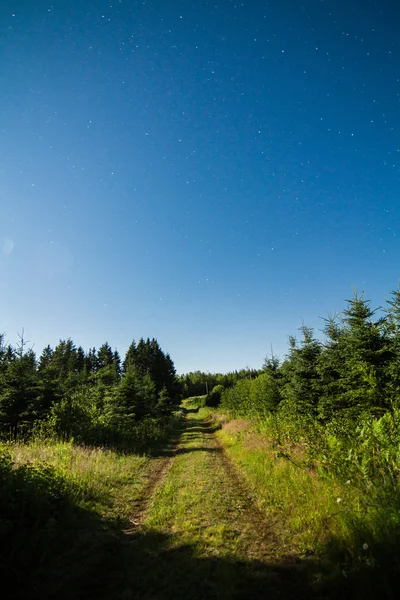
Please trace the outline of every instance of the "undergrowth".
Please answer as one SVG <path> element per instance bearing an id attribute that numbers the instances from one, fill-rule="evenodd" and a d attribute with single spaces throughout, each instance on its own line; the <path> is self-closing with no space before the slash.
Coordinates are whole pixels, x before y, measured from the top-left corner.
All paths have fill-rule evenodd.
<path id="1" fill-rule="evenodd" d="M 217 434 L 228 454 L 246 478 L 260 506 L 274 522 L 283 544 L 290 542 L 301 555 L 317 557 L 325 565 L 327 577 L 335 581 L 348 580 L 366 597 L 370 597 L 372 581 L 374 591 L 381 586 L 386 592 L 386 597 L 391 598 L 396 575 L 400 570 L 400 524 L 399 447 L 399 426 L 398 415 L 386 415 L 380 420 L 366 421 L 359 425 L 352 435 L 342 436 L 334 426 L 325 429 L 307 428 L 306 423 L 282 422 L 274 414 L 254 421 L 243 419 L 234 419 L 226 413 L 214 413 L 224 426 Z"/>
<path id="2" fill-rule="evenodd" d="M 19 589 L 25 591 L 34 574 L 51 563 L 57 557 L 79 545 L 79 535 L 90 538 L 93 528 L 97 530 L 95 543 L 102 543 L 101 531 L 114 526 L 128 524 L 133 501 L 146 483 L 146 476 L 151 464 L 150 455 L 168 438 L 172 429 L 178 425 L 179 415 L 162 423 L 148 423 L 141 428 L 141 439 L 136 438 L 134 446 L 142 448 L 140 452 L 108 448 L 85 447 L 74 443 L 41 438 L 31 439 L 29 443 L 17 442 L 0 444 L 0 574 L 3 581 L 13 586 L 14 598 L 18 597 Z"/>

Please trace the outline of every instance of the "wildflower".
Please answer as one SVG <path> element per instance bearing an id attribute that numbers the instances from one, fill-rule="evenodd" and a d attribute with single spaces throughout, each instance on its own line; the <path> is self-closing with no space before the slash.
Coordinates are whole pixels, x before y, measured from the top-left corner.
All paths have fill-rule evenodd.
<path id="1" fill-rule="evenodd" d="M 363 545 L 363 549 L 366 550 L 368 550 L 368 546 L 369 547 L 367 543 L 364 543 Z"/>
<path id="2" fill-rule="evenodd" d="M 346 483 L 348 485 L 352 482 L 349 480 L 347 480 Z"/>
<path id="3" fill-rule="evenodd" d="M 339 496 L 337 499 L 337 503 L 339 504 L 342 500 Z"/>

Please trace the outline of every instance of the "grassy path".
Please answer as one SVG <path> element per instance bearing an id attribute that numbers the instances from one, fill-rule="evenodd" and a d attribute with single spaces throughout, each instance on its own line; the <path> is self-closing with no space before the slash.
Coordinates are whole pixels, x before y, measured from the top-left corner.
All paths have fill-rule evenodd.
<path id="1" fill-rule="evenodd" d="M 92 546 L 92 559 L 83 563 L 69 582 L 66 578 L 57 590 L 57 598 L 109 600 L 181 600 L 268 599 L 297 600 L 313 597 L 309 584 L 309 569 L 300 568 L 298 560 L 283 550 L 274 536 L 273 525 L 268 522 L 217 441 L 215 423 L 194 410 L 187 410 L 185 424 L 178 440 L 151 458 L 146 466 L 146 481 L 133 499 L 132 512 L 127 526 L 118 528 Z"/>
<path id="2" fill-rule="evenodd" d="M 148 498 L 137 524 L 113 550 L 113 560 L 107 564 L 107 576 L 97 590 L 97 598 L 116 599 L 132 598 L 141 600 L 218 599 L 238 598 L 298 599 L 311 597 L 306 573 L 297 566 L 294 558 L 279 551 L 273 531 L 249 494 L 216 440 L 214 423 L 201 417 L 194 411 L 189 411 L 179 444 L 154 460 L 164 462 L 161 478 L 156 476 L 157 484 L 147 490 L 154 495 Z"/>
<path id="3" fill-rule="evenodd" d="M 216 556 L 258 560 L 273 560 L 276 555 L 276 544 L 272 529 L 258 509 L 218 443 L 214 434 L 216 426 L 212 421 L 200 418 L 194 413 L 188 413 L 186 428 L 182 435 L 180 446 L 177 450 L 175 460 L 167 481 L 154 498 L 145 525 L 145 530 L 149 531 L 156 530 L 176 537 L 175 543 L 186 543 L 195 547 L 198 556 Z M 287 558 L 288 563 L 293 562 Z"/>

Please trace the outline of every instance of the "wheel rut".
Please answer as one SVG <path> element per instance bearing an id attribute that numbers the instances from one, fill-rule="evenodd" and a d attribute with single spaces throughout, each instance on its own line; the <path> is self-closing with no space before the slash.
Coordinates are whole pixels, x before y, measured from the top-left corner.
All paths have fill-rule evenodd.
<path id="1" fill-rule="evenodd" d="M 221 497 L 225 497 L 223 523 L 238 542 L 238 549 L 241 548 L 247 559 L 256 560 L 272 560 L 279 554 L 280 564 L 293 565 L 298 562 L 297 556 L 287 553 L 282 556 L 281 543 L 274 532 L 274 527 L 265 514 L 259 507 L 255 498 L 248 486 L 245 479 L 227 455 L 224 448 L 215 435 L 220 426 L 215 420 L 208 418 L 194 423 L 189 419 L 182 437 L 181 452 L 186 453 L 193 451 L 193 445 L 199 451 L 204 450 L 207 454 L 210 472 L 212 476 L 206 487 L 220 489 Z"/>
<path id="2" fill-rule="evenodd" d="M 171 441 L 169 445 L 160 452 L 151 458 L 150 467 L 147 477 L 147 481 L 140 493 L 132 503 L 132 511 L 129 519 L 130 527 L 124 530 L 123 534 L 131 535 L 139 531 L 146 518 L 148 512 L 155 495 L 157 491 L 162 485 L 167 476 L 176 455 L 179 450 L 181 432 L 180 430 Z"/>
<path id="3" fill-rule="evenodd" d="M 154 561 L 150 565 L 161 565 L 163 573 L 169 573 L 163 584 L 168 591 L 167 597 L 173 597 L 175 586 L 171 581 L 179 581 L 179 592 L 176 597 L 211 598 L 273 598 L 292 599 L 315 598 L 310 582 L 309 576 L 299 558 L 286 550 L 274 529 L 274 524 L 260 508 L 245 479 L 226 454 L 216 435 L 219 425 L 210 418 L 201 419 L 200 415 L 189 413 L 167 475 L 155 491 L 139 532 L 145 537 L 138 542 L 138 547 L 145 547 Z M 146 586 L 155 594 L 159 587 L 147 579 Z M 138 589 L 135 584 L 139 598 L 146 588 Z"/>

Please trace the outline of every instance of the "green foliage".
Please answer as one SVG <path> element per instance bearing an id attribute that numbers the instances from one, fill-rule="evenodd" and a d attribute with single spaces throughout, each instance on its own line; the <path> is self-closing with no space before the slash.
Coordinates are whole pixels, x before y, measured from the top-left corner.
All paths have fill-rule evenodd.
<path id="1" fill-rule="evenodd" d="M 25 354 L 21 354 L 13 353 L 2 365 L 0 373 L 0 427 L 3 434 L 8 432 L 14 439 L 18 432 L 24 432 L 29 426 L 35 418 L 39 406 L 36 401 L 38 396 L 38 381 L 36 371 L 36 361 L 33 352 L 30 351 Z"/>
<path id="2" fill-rule="evenodd" d="M 365 415 L 380 416 L 391 406 L 387 392 L 387 372 L 391 357 L 386 333 L 384 320 L 372 321 L 375 311 L 370 309 L 369 303 L 355 292 L 354 298 L 348 301 L 348 305 L 340 322 L 328 321 L 325 332 L 329 338 L 317 367 L 321 378 L 321 395 L 319 411 L 323 419 L 338 418 L 355 421 L 360 417 Z"/>
<path id="3" fill-rule="evenodd" d="M 230 388 L 234 386 L 236 382 L 242 379 L 253 378 L 257 377 L 261 372 L 254 369 L 243 369 L 239 371 L 230 372 L 225 374 L 217 373 L 206 373 L 199 371 L 191 372 L 181 376 L 179 381 L 183 397 L 188 397 L 201 396 L 208 393 L 217 385 L 221 385 L 225 388 Z"/>
<path id="4" fill-rule="evenodd" d="M 221 396 L 224 391 L 224 386 L 220 384 L 215 386 L 214 387 L 209 395 L 207 396 L 206 403 L 207 406 L 214 407 L 218 406 L 221 400 Z"/>
<path id="5" fill-rule="evenodd" d="M 180 402 L 180 391 L 175 368 L 169 354 L 164 354 L 159 345 L 156 339 L 148 340 L 140 339 L 137 345 L 133 342 L 129 348 L 124 363 L 124 370 L 126 373 L 131 372 L 135 372 L 140 380 L 140 386 L 147 385 L 146 381 L 146 377 L 150 378 L 154 385 L 151 394 L 158 394 L 165 388 L 169 395 L 171 402 L 176 405 Z"/>
<path id="6" fill-rule="evenodd" d="M 320 379 L 317 370 L 318 362 L 322 352 L 322 344 L 313 335 L 313 330 L 303 325 L 300 329 L 303 335 L 300 347 L 298 346 L 295 338 L 290 337 L 290 349 L 288 359 L 284 364 L 282 368 L 283 379 L 282 396 L 283 397 L 282 408 L 289 415 L 297 415 L 308 416 L 313 419 L 317 414 L 318 410 L 318 403 L 321 392 L 320 385 Z"/>
<path id="7" fill-rule="evenodd" d="M 222 405 L 233 414 L 255 418 L 278 410 L 287 417 L 325 423 L 342 421 L 352 431 L 358 421 L 367 417 L 378 418 L 400 403 L 400 291 L 395 291 L 384 318 L 374 319 L 376 311 L 370 308 L 370 303 L 356 292 L 341 316 L 332 316 L 325 320 L 325 340 L 321 341 L 315 337 L 312 329 L 304 325 L 300 329 L 302 337 L 299 343 L 294 336 L 289 336 L 289 351 L 281 366 L 275 356 L 266 359 L 262 373 L 238 380 L 234 386 L 227 386 L 222 396 Z"/>
<path id="8" fill-rule="evenodd" d="M 254 490 L 259 504 L 274 524 L 274 531 L 282 546 L 289 543 L 304 554 L 317 556 L 324 561 L 332 579 L 337 573 L 347 586 L 354 583 L 358 593 L 349 592 L 349 597 L 375 598 L 368 586 L 374 581 L 374 590 L 385 589 L 387 598 L 395 597 L 400 561 L 398 542 L 400 538 L 400 488 L 398 480 L 399 412 L 393 421 L 389 415 L 359 426 L 355 435 L 343 436 L 344 431 L 319 425 L 305 432 L 299 421 L 290 422 L 280 413 L 258 422 L 256 428 L 247 425 L 231 427 L 229 422 L 218 433 L 228 454 L 246 475 L 246 479 Z M 363 588 L 358 588 L 357 582 L 364 582 Z"/>
<path id="9" fill-rule="evenodd" d="M 5 589 L 10 589 L 6 583 L 16 585 L 14 573 L 18 573 L 20 577 L 32 569 L 38 566 L 53 545 L 57 535 L 59 522 L 64 520 L 67 516 L 70 502 L 70 488 L 61 473 L 49 465 L 43 464 L 14 466 L 9 452 L 4 445 L 0 445 L 0 571 L 3 584 Z"/>
<path id="10" fill-rule="evenodd" d="M 315 339 L 312 329 L 302 325 L 302 337 L 299 343 L 293 336 L 289 338 L 289 352 L 281 366 L 273 359 L 267 359 L 264 366 L 265 371 L 255 379 L 243 379 L 222 393 L 221 408 L 233 416 L 251 419 L 271 447 L 272 457 L 268 458 L 268 471 L 264 484 L 276 501 L 287 493 L 287 500 L 282 500 L 282 510 L 293 512 L 292 531 L 300 531 L 308 522 L 308 533 L 299 535 L 304 544 L 313 526 L 313 545 L 319 537 L 324 539 L 335 558 L 351 570 L 367 566 L 364 547 L 368 548 L 368 565 L 381 567 L 381 573 L 400 567 L 397 547 L 400 536 L 400 488 L 399 483 L 400 459 L 400 289 L 394 292 L 383 317 L 379 318 L 362 295 L 355 293 L 342 314 L 325 319 L 324 340 Z M 321 504 L 311 502 L 316 480 L 320 489 Z M 296 508 L 289 508 L 291 496 L 300 498 Z M 247 469 L 261 469 L 260 465 L 252 458 Z M 287 463 L 287 470 L 270 461 L 278 459 Z M 246 454 L 241 447 L 237 459 Z M 276 493 L 270 490 L 276 481 Z M 309 497 L 303 506 L 304 494 Z"/>
<path id="11" fill-rule="evenodd" d="M 245 379 L 238 381 L 234 387 L 222 391 L 221 396 L 221 407 L 228 410 L 236 416 L 248 416 L 255 419 L 268 413 L 272 413 L 276 411 L 281 401 L 280 374 L 266 371 L 254 379 Z"/>
<path id="12" fill-rule="evenodd" d="M 37 364 L 33 351 L 25 351 L 25 342 L 21 335 L 19 348 L 5 347 L 3 334 L 0 338 L 0 434 L 6 439 L 15 439 L 22 435 L 26 437 L 36 433 L 65 440 L 72 438 L 84 443 L 129 445 L 137 436 L 141 420 L 164 419 L 170 416 L 180 402 L 180 389 L 174 365 L 169 355 L 164 353 L 155 339 L 140 340 L 137 346 L 132 342 L 121 367 L 120 355 L 106 342 L 97 350 L 93 347 L 86 355 L 81 347 L 77 348 L 71 339 L 61 340 L 54 350 L 49 346 L 44 349 Z"/>
<path id="13" fill-rule="evenodd" d="M 65 571 L 71 576 L 82 558 L 93 564 L 92 560 L 101 545 L 108 542 L 111 524 L 124 522 L 128 526 L 132 511 L 132 504 L 145 486 L 152 461 L 142 454 L 123 453 L 103 448 L 84 447 L 69 443 L 35 439 L 27 443 L 0 444 L 0 573 L 6 597 L 15 598 L 58 597 L 60 593 L 37 593 L 36 586 L 47 590 L 48 579 L 59 580 Z M 153 423 L 140 423 L 143 448 L 149 451 L 154 443 L 161 441 L 177 423 L 170 418 L 162 426 L 157 418 Z"/>

